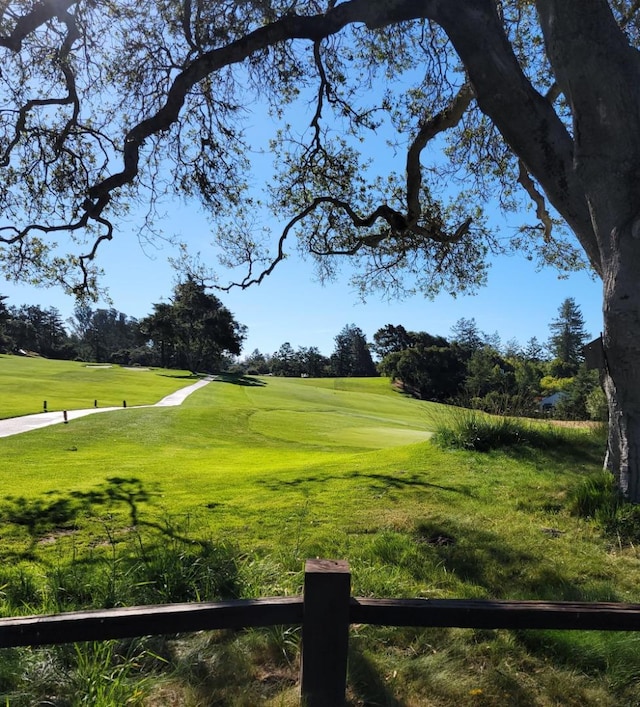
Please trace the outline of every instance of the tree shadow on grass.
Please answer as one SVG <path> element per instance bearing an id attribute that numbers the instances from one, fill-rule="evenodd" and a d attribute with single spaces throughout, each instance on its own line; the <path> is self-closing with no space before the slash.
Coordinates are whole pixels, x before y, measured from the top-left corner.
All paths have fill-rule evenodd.
<path id="1" fill-rule="evenodd" d="M 75 522 L 79 513 L 83 510 L 83 505 L 71 497 L 62 497 L 53 499 L 41 498 L 28 499 L 24 497 L 7 496 L 0 504 L 0 521 L 24 529 L 29 537 L 29 545 L 26 552 L 27 556 L 31 555 L 36 544 L 43 535 L 53 530 L 64 531 L 75 528 Z"/>
<path id="2" fill-rule="evenodd" d="M 456 487 L 437 484 L 426 480 L 418 473 L 409 473 L 401 471 L 396 474 L 368 473 L 354 470 L 343 475 L 309 475 L 287 480 L 264 480 L 260 479 L 255 482 L 271 491 L 277 492 L 287 489 L 302 488 L 316 484 L 325 484 L 329 482 L 344 480 L 367 481 L 370 490 L 378 494 L 393 490 L 412 489 L 435 489 L 464 495 L 470 497 L 474 496 L 471 490 L 465 487 Z"/>
<path id="3" fill-rule="evenodd" d="M 557 445 L 534 446 L 530 445 L 517 445 L 506 447 L 500 450 L 513 459 L 520 462 L 535 462 L 541 464 L 550 463 L 558 465 L 565 465 L 570 464 L 574 466 L 597 465 L 602 465 L 606 450 L 606 445 L 601 445 L 591 440 L 560 440 Z"/>
<path id="4" fill-rule="evenodd" d="M 392 707 L 404 707 L 405 703 L 395 697 L 377 667 L 366 654 L 358 639 L 352 637 L 349 644 L 348 685 L 349 690 L 357 701 L 348 700 L 348 704 L 353 704 L 369 706 Z"/>
<path id="5" fill-rule="evenodd" d="M 220 373 L 213 382 L 229 383 L 235 385 L 254 387 L 263 387 L 267 385 L 266 382 L 253 376 L 238 374 Z"/>
<path id="6" fill-rule="evenodd" d="M 203 541 L 181 535 L 168 521 L 163 524 L 140 518 L 140 509 L 142 504 L 150 503 L 162 493 L 158 484 L 144 485 L 140 479 L 133 477 L 109 477 L 103 485 L 89 491 L 71 491 L 66 495 L 62 495 L 55 491 L 46 492 L 43 496 L 32 498 L 8 496 L 0 501 L 0 522 L 22 529 L 28 534 L 29 544 L 23 555 L 24 558 L 31 558 L 36 545 L 45 536 L 65 533 L 77 529 L 78 520 L 82 514 L 95 514 L 96 507 L 111 511 L 125 508 L 128 518 L 128 524 L 132 527 L 145 527 L 154 529 L 162 535 L 184 543 L 205 545 L 209 541 Z"/>
<path id="7" fill-rule="evenodd" d="M 54 496 L 54 492 L 34 499 L 8 497 L 0 502 L 0 521 L 5 532 L 26 533 L 27 547 L 18 540 L 19 549 L 6 551 L 1 555 L 5 568 L 0 567 L 0 582 L 11 605 L 32 607 L 31 613 L 47 613 L 91 608 L 235 598 L 242 594 L 237 547 L 233 544 L 191 535 L 189 520 L 162 515 L 162 522 L 142 518 L 143 504 L 151 502 L 160 493 L 157 485 L 145 485 L 137 478 L 111 477 L 102 485 L 88 492 L 71 492 L 64 496 Z M 24 560 L 38 563 L 39 584 L 45 587 L 43 594 L 31 587 L 32 582 L 23 580 L 14 567 Z M 104 530 L 101 534 L 90 533 L 90 542 L 86 545 L 84 534 L 78 542 L 74 537 L 65 541 L 64 536 L 74 534 L 81 524 L 81 516 L 95 518 Z M 38 544 L 59 541 L 56 552 L 36 551 Z"/>
<path id="8" fill-rule="evenodd" d="M 540 546 L 539 552 L 510 544 L 503 536 L 472 524 L 462 523 L 452 519 L 441 521 L 426 520 L 415 525 L 414 538 L 425 554 L 435 556 L 435 562 L 467 583 L 484 588 L 490 597 L 499 599 L 505 597 L 514 598 L 514 591 L 519 597 L 530 600 L 561 601 L 619 601 L 622 599 L 613 593 L 609 584 L 603 584 L 600 590 L 592 586 L 587 590 L 569 579 L 543 553 L 544 545 Z"/>
<path id="9" fill-rule="evenodd" d="M 562 565 L 554 561 L 554 552 L 547 552 L 547 543 L 513 542 L 503 536 L 472 523 L 446 518 L 418 522 L 414 527 L 414 539 L 426 560 L 424 574 L 417 572 L 416 579 L 428 582 L 432 576 L 432 568 L 437 567 L 451 577 L 456 577 L 470 585 L 485 590 L 480 594 L 495 599 L 520 599 L 536 601 L 605 602 L 626 601 L 624 597 L 611 582 L 599 576 L 576 579 L 563 571 Z M 574 670 L 593 673 L 594 649 L 602 663 L 597 669 L 608 670 L 604 659 L 621 651 L 615 635 L 600 632 L 586 648 L 579 636 L 581 632 L 528 629 L 513 631 L 517 641 L 529 651 L 547 660 L 550 656 Z M 635 657 L 627 663 L 637 662 L 638 650 L 631 636 L 622 647 Z M 411 562 L 408 571 L 419 568 L 420 563 Z M 381 553 L 387 549 L 381 542 Z M 508 692 L 515 694 L 512 685 Z M 549 544 L 555 542 L 550 535 Z"/>

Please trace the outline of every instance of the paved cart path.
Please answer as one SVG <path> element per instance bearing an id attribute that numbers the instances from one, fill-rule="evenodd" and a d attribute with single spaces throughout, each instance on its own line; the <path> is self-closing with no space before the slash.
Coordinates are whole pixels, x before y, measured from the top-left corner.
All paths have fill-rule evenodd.
<path id="1" fill-rule="evenodd" d="M 61 410 L 54 412 L 46 412 L 0 420 L 0 437 L 5 437 L 64 422 L 64 414 Z M 158 402 L 152 405 L 133 406 L 126 409 L 135 409 L 151 407 L 158 407 L 179 406 L 189 395 L 215 379 L 211 375 L 189 386 L 184 387 L 165 397 Z M 74 410 L 70 410 L 66 413 L 68 421 L 92 414 L 125 409 L 124 407 L 104 407 L 102 408 L 94 408 Z"/>

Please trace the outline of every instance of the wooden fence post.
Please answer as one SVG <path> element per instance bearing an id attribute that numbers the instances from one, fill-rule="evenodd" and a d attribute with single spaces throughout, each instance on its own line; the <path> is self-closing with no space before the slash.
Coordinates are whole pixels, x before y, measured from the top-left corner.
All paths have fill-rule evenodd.
<path id="1" fill-rule="evenodd" d="M 350 569 L 347 561 L 317 560 L 307 560 L 305 567 L 301 665 L 300 679 L 302 703 L 305 707 L 343 707 L 345 699 L 349 629 L 350 597 Z"/>

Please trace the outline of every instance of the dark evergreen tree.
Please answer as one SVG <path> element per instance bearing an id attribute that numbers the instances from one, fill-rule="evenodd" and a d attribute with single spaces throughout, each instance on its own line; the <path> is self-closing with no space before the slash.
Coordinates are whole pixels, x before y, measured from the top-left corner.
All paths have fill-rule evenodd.
<path id="1" fill-rule="evenodd" d="M 154 313 L 140 322 L 141 329 L 153 343 L 163 348 L 167 366 L 185 368 L 195 372 L 205 369 L 214 370 L 219 367 L 224 354 L 239 355 L 241 351 L 241 346 L 246 334 L 246 327 L 238 323 L 230 312 L 217 297 L 206 292 L 205 287 L 191 278 L 175 286 L 172 300 L 169 304 L 163 303 L 153 304 Z M 169 346 L 171 350 L 170 359 L 166 353 Z"/>
<path id="2" fill-rule="evenodd" d="M 573 298 L 566 298 L 559 308 L 557 318 L 553 320 L 549 326 L 551 332 L 551 336 L 548 343 L 548 347 L 554 359 L 552 373 L 558 377 L 569 377 L 575 375 L 584 359 L 582 350 L 589 338 L 581 311 Z"/>
<path id="3" fill-rule="evenodd" d="M 464 360 L 465 354 L 457 345 L 445 347 L 427 347 L 417 346 L 387 355 L 378 366 L 380 373 L 399 383 L 403 391 L 421 399 L 443 402 L 456 398 L 461 391 L 466 371 Z"/>
<path id="4" fill-rule="evenodd" d="M 270 368 L 273 375 L 293 377 L 300 377 L 302 370 L 300 359 L 293 347 L 289 342 L 285 342 L 280 347 L 272 356 L 270 362 Z"/>
<path id="5" fill-rule="evenodd" d="M 35 352 L 50 358 L 75 358 L 76 350 L 70 341 L 59 311 L 55 308 L 44 309 L 37 305 L 20 305 L 22 306 L 9 308 L 9 317 L 6 321 L 6 329 L 7 335 L 16 350 L 25 350 Z"/>
<path id="6" fill-rule="evenodd" d="M 132 363 L 132 358 L 137 355 L 144 342 L 137 319 L 130 317 L 114 308 L 101 308 L 94 310 L 87 304 L 78 304 L 74 310 L 74 315 L 69 321 L 73 333 L 72 337 L 80 357 L 84 360 L 125 364 Z"/>
<path id="7" fill-rule="evenodd" d="M 320 352 L 317 347 L 301 347 L 298 352 L 301 364 L 302 374 L 306 375 L 313 378 L 327 376 L 330 366 L 330 360 Z"/>
<path id="8" fill-rule="evenodd" d="M 538 340 L 535 336 L 528 340 L 524 350 L 524 355 L 525 359 L 535 362 L 542 362 L 545 358 L 545 353 L 543 345 Z"/>
<path id="9" fill-rule="evenodd" d="M 244 366 L 244 369 L 248 375 L 262 375 L 270 373 L 270 357 L 268 357 L 256 348 L 247 356 L 245 358 L 243 362 Z"/>
<path id="10" fill-rule="evenodd" d="M 467 319 L 463 317 L 458 320 L 451 329 L 452 337 L 452 341 L 468 351 L 472 352 L 480 348 L 485 344 L 486 336 L 479 328 L 474 318 Z"/>
<path id="11" fill-rule="evenodd" d="M 11 318 L 10 312 L 5 303 L 8 297 L 0 294 L 0 352 L 7 353 L 11 351 L 14 347 L 13 342 L 8 333 L 7 328 Z"/>
<path id="12" fill-rule="evenodd" d="M 381 359 L 391 353 L 401 351 L 414 345 L 415 341 L 409 332 L 401 325 L 396 325 L 388 324 L 376 331 L 373 336 L 373 342 L 370 349 Z"/>
<path id="13" fill-rule="evenodd" d="M 445 348 L 450 345 L 449 341 L 444 337 L 437 335 L 433 335 L 429 333 L 420 331 L 420 332 L 409 331 L 411 332 L 408 332 L 413 346 L 420 346 L 424 348 L 434 347 Z"/>
<path id="14" fill-rule="evenodd" d="M 341 332 L 335 337 L 335 349 L 330 358 L 331 373 L 335 376 L 346 377 L 365 377 L 378 375 L 376 367 L 372 360 L 371 353 L 364 334 L 356 325 L 352 324 L 345 326 Z"/>
<path id="15" fill-rule="evenodd" d="M 433 346 L 438 347 L 444 347 L 448 346 L 448 342 L 446 338 L 424 332 L 407 331 L 402 325 L 393 325 L 389 324 L 375 332 L 373 337 L 374 342 L 371 346 L 372 351 L 382 360 L 386 356 L 391 353 L 402 351 L 408 348 L 413 347 L 420 346 L 424 348 Z"/>
<path id="16" fill-rule="evenodd" d="M 153 307 L 153 313 L 142 319 L 140 323 L 141 336 L 153 345 L 156 363 L 163 367 L 170 367 L 175 364 L 175 354 L 177 334 L 175 326 L 174 314 L 172 305 L 168 303 L 155 303 Z"/>

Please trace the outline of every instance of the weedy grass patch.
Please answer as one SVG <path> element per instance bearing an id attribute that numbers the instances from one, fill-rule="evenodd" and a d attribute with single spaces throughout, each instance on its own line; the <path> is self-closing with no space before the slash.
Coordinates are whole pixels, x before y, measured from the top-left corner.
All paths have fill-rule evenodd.
<path id="1" fill-rule="evenodd" d="M 226 377 L 197 391 L 178 408 L 116 411 L 0 440 L 3 470 L 0 498 L 0 531 L 3 537 L 0 599 L 4 615 L 145 602 L 299 594 L 306 557 L 344 558 L 350 562 L 355 595 L 390 597 L 452 597 L 640 601 L 640 573 L 635 545 L 616 543 L 595 520 L 574 513 L 576 488 L 600 475 L 602 440 L 588 430 L 555 429 L 535 444 L 530 436 L 481 452 L 468 448 L 442 448 L 431 439 L 438 427 L 462 414 L 454 409 L 404 398 L 381 379 L 324 380 Z M 348 704 L 457 705 L 631 704 L 638 676 L 612 659 L 618 653 L 640 666 L 638 643 L 633 634 L 596 634 L 583 641 L 578 635 L 535 632 L 389 629 L 361 626 L 352 629 Z M 121 683 L 145 691 L 145 704 L 295 704 L 298 634 L 278 629 L 157 638 L 153 652 L 163 659 L 123 672 Z M 71 675 L 80 668 L 77 656 L 54 651 L 19 653 L 19 664 L 43 654 Z M 119 647 L 103 672 L 106 680 L 123 658 Z M 8 683 L 1 691 L 15 701 L 18 688 Z M 590 643 L 598 648 L 589 663 Z"/>

